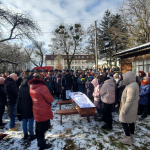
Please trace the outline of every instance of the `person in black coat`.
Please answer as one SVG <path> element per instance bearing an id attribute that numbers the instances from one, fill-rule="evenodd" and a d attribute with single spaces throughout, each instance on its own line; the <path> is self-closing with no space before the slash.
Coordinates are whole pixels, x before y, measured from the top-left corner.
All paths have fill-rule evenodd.
<path id="1" fill-rule="evenodd" d="M 62 94 L 62 99 L 65 100 L 66 100 L 66 90 L 71 90 L 73 87 L 73 82 L 72 77 L 69 73 L 69 70 L 66 70 L 66 74 L 62 77 L 61 83 L 62 91 L 63 89 Z"/>
<path id="2" fill-rule="evenodd" d="M 11 73 L 13 74 L 9 74 L 11 75 L 5 79 L 5 87 L 7 102 L 8 111 L 8 115 L 10 118 L 9 132 L 10 131 L 15 131 L 19 129 L 16 127 L 15 126 L 15 119 L 16 115 L 14 114 L 15 106 L 17 101 L 18 93 L 17 86 L 15 82 L 17 79 L 17 75 L 15 73 Z"/>
<path id="3" fill-rule="evenodd" d="M 76 73 L 74 76 L 73 83 L 73 92 L 78 92 L 78 86 L 77 81 L 78 77 Z"/>
<path id="4" fill-rule="evenodd" d="M 120 79 L 118 82 L 117 87 L 117 96 L 118 108 L 120 107 L 121 98 L 123 90 L 125 89 L 125 85 L 123 83 L 123 77 L 121 73 L 119 76 L 119 80 Z"/>
<path id="5" fill-rule="evenodd" d="M 90 75 L 85 83 L 86 93 L 86 94 L 89 99 L 93 102 L 94 102 L 93 91 L 94 93 L 94 87 L 92 83 L 91 82 L 93 79 L 92 75 L 91 77 Z"/>
<path id="6" fill-rule="evenodd" d="M 7 124 L 2 122 L 2 117 L 5 110 L 5 106 L 7 103 L 6 99 L 6 95 L 4 87 L 4 80 L 6 80 L 2 77 L 0 77 L 0 127 L 2 127 L 6 125 Z"/>
<path id="7" fill-rule="evenodd" d="M 24 138 L 22 139 L 27 139 L 28 137 L 27 126 L 28 120 L 29 122 L 29 126 L 30 140 L 36 139 L 35 138 L 33 129 L 34 123 L 34 121 L 32 107 L 32 100 L 29 93 L 29 88 L 28 81 L 32 79 L 34 77 L 32 76 L 27 77 L 29 78 L 25 78 L 18 92 L 19 92 L 20 107 L 22 119 L 23 120 L 22 125 L 23 126 Z"/>
<path id="8" fill-rule="evenodd" d="M 19 89 L 20 86 L 23 81 L 22 76 L 19 76 L 16 81 L 17 88 Z"/>

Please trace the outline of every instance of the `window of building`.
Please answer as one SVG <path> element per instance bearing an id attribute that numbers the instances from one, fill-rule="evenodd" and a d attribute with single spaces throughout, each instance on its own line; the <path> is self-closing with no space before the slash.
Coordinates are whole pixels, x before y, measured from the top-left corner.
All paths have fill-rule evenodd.
<path id="1" fill-rule="evenodd" d="M 67 66 L 65 66 L 65 69 L 67 69 Z"/>
<path id="2" fill-rule="evenodd" d="M 51 58 L 54 58 L 52 55 Z"/>
<path id="3" fill-rule="evenodd" d="M 77 56 L 74 57 L 77 58 Z"/>
<path id="4" fill-rule="evenodd" d="M 89 58 L 89 56 L 86 57 Z"/>
<path id="5" fill-rule="evenodd" d="M 79 61 L 75 61 L 75 64 L 79 63 L 77 62 Z"/>
<path id="6" fill-rule="evenodd" d="M 139 75 L 139 71 L 142 70 L 145 72 L 149 72 L 150 70 L 150 59 L 144 59 L 146 60 L 141 60 L 132 62 L 132 71 L 137 75 Z"/>
<path id="7" fill-rule="evenodd" d="M 82 64 L 86 63 L 84 62 L 86 61 L 82 61 Z"/>
<path id="8" fill-rule="evenodd" d="M 67 64 L 67 61 L 65 61 L 65 64 Z"/>
<path id="9" fill-rule="evenodd" d="M 74 69 L 74 66 L 72 66 L 72 69 Z"/>
<path id="10" fill-rule="evenodd" d="M 82 66 L 82 69 L 84 69 L 84 66 Z"/>
<path id="11" fill-rule="evenodd" d="M 54 63 L 53 59 L 51 62 L 52 66 Z"/>
<path id="12" fill-rule="evenodd" d="M 71 56 L 68 57 L 71 58 Z"/>
<path id="13" fill-rule="evenodd" d="M 84 58 L 84 56 L 81 57 Z"/>
<path id="14" fill-rule="evenodd" d="M 77 57 L 80 58 L 80 56 Z"/>
<path id="15" fill-rule="evenodd" d="M 79 67 L 75 66 L 75 70 L 76 69 Z"/>
<path id="16" fill-rule="evenodd" d="M 74 64 L 74 61 L 70 62 L 73 64 Z"/>
<path id="17" fill-rule="evenodd" d="M 81 62 L 79 59 L 78 63 L 80 64 Z"/>
<path id="18" fill-rule="evenodd" d="M 94 58 L 94 56 L 91 57 Z"/>

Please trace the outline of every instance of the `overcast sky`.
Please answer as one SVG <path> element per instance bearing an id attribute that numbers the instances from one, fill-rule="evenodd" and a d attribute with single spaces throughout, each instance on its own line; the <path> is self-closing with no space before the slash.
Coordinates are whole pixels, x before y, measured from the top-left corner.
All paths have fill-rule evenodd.
<path id="1" fill-rule="evenodd" d="M 93 26 L 96 19 L 99 23 L 102 18 L 105 12 L 108 8 L 112 13 L 116 13 L 117 11 L 118 4 L 122 2 L 124 0 L 1 0 L 3 4 L 9 8 L 15 9 L 17 13 L 18 12 L 21 12 L 27 14 L 31 17 L 36 21 L 37 21 L 42 29 L 43 32 L 43 36 L 39 37 L 39 41 L 44 41 L 46 44 L 46 48 L 48 48 L 48 43 L 49 45 L 51 37 L 51 33 L 57 25 L 58 25 L 62 22 L 69 24 L 77 23 L 81 22 L 85 29 L 92 24 Z"/>

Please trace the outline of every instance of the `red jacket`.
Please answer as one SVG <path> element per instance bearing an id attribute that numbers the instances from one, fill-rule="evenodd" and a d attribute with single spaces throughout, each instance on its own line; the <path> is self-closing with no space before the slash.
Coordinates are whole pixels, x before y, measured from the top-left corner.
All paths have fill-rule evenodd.
<path id="1" fill-rule="evenodd" d="M 38 122 L 43 122 L 53 118 L 53 114 L 51 110 L 51 108 L 52 104 L 51 104 L 54 100 L 54 99 L 50 93 L 46 85 L 45 81 L 40 80 L 42 79 L 38 79 L 34 78 L 36 79 L 29 80 L 30 90 L 30 95 L 32 99 L 33 103 L 33 111 L 34 119 Z"/>

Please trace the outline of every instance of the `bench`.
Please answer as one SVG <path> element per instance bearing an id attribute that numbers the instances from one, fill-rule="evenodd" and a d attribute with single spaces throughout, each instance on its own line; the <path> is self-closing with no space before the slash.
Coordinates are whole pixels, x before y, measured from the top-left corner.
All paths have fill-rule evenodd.
<path id="1" fill-rule="evenodd" d="M 59 114 L 60 116 L 60 123 L 62 126 L 62 115 L 67 115 L 78 114 L 78 111 L 75 109 L 67 109 L 63 110 L 56 110 L 56 114 Z"/>
<path id="2" fill-rule="evenodd" d="M 60 111 L 61 109 L 61 105 L 70 104 L 71 104 L 71 100 L 66 100 L 62 101 L 58 101 L 55 103 L 60 105 Z"/>

